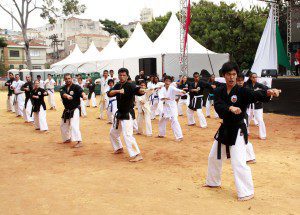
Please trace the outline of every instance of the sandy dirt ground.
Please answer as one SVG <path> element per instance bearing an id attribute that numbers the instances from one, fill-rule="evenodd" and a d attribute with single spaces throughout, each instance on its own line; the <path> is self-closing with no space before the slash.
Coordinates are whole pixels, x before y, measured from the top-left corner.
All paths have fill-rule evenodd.
<path id="1" fill-rule="evenodd" d="M 208 119 L 209 128 L 188 127 L 186 117 L 180 117 L 180 121 L 184 135 L 184 142 L 175 142 L 169 125 L 166 139 L 160 139 L 156 138 L 158 130 L 158 120 L 153 121 L 154 137 L 136 136 L 144 158 L 143 162 L 133 164 L 128 162 L 128 154 L 113 156 L 109 136 L 110 125 L 104 120 L 97 119 L 99 109 L 93 108 L 88 108 L 88 118 L 81 119 L 81 128 L 84 141 L 84 147 L 80 149 L 71 149 L 72 144 L 65 145 L 61 144 L 60 129 L 60 118 L 62 111 L 62 107 L 58 94 L 56 96 L 58 111 L 47 111 L 47 117 L 50 133 L 46 134 L 35 131 L 32 125 L 25 124 L 22 118 L 17 118 L 14 114 L 6 112 L 6 92 L 0 92 L 0 128 L 1 133 L 0 156 L 0 214 L 133 214 L 280 214 L 293 215 L 300 214 L 300 163 L 299 159 L 300 149 L 300 118 L 280 115 L 264 114 L 268 137 L 266 141 L 258 140 L 258 127 L 252 126 L 250 140 L 253 143 L 258 163 L 251 165 L 255 189 L 255 198 L 247 202 L 238 202 L 233 176 L 229 159 L 223 165 L 222 187 L 217 189 L 203 188 L 207 169 L 207 158 L 213 141 L 213 137 L 221 120 Z"/>

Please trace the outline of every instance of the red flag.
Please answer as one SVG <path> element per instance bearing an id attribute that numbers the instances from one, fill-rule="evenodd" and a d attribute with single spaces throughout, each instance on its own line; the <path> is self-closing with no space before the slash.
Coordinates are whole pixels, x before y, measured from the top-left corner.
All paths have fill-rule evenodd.
<path id="1" fill-rule="evenodd" d="M 188 1 L 187 14 L 186 19 L 185 30 L 184 45 L 184 54 L 185 54 L 187 42 L 189 30 L 189 28 L 191 21 L 191 11 L 190 0 Z"/>

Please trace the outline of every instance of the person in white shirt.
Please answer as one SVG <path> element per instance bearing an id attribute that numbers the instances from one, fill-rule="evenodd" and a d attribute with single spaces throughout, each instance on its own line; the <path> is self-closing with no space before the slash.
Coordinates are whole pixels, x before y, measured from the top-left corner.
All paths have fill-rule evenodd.
<path id="1" fill-rule="evenodd" d="M 37 79 L 40 83 L 40 88 L 45 89 L 45 81 L 41 79 L 41 75 L 37 75 Z"/>
<path id="2" fill-rule="evenodd" d="M 136 96 L 136 103 L 138 110 L 138 116 L 137 120 L 138 126 L 138 130 L 137 134 L 143 134 L 143 131 L 144 123 L 146 128 L 145 131 L 146 136 L 152 136 L 152 129 L 151 118 L 150 99 L 149 101 L 150 96 L 154 90 L 153 89 L 151 90 L 147 90 L 146 93 L 142 96 Z M 145 89 L 146 91 L 146 83 L 145 81 L 141 81 L 139 86 L 140 86 L 141 89 Z"/>
<path id="3" fill-rule="evenodd" d="M 80 98 L 81 115 L 83 117 L 87 117 L 86 105 L 83 99 L 84 98 Z M 85 82 L 80 75 L 77 80 L 77 83 L 82 89 L 84 92 Z"/>
<path id="4" fill-rule="evenodd" d="M 162 109 L 160 113 L 159 128 L 159 136 L 157 136 L 161 138 L 165 137 L 166 133 L 166 125 L 167 121 L 171 121 L 171 127 L 176 140 L 177 141 L 181 141 L 183 140 L 183 136 L 182 132 L 181 127 L 178 120 L 178 110 L 176 100 L 177 95 L 182 95 L 186 93 L 186 92 L 177 88 L 173 86 L 171 86 L 172 80 L 173 79 L 169 76 L 165 76 L 164 80 L 165 86 L 160 89 L 159 94 L 159 100 L 163 102 L 162 105 Z"/>
<path id="5" fill-rule="evenodd" d="M 153 80 L 151 76 L 151 81 L 147 83 L 147 88 L 151 90 L 152 89 L 154 90 L 152 94 L 151 94 L 149 98 L 150 100 L 151 118 L 151 120 L 153 120 L 159 115 L 158 110 L 159 99 L 158 95 L 158 91 L 161 87 L 160 82 L 159 84 L 159 79 L 156 75 L 155 77 L 154 75 Z"/>
<path id="6" fill-rule="evenodd" d="M 24 116 L 23 115 L 23 111 L 25 102 L 25 98 L 24 93 L 25 92 L 21 91 L 21 87 L 25 84 L 25 82 L 20 80 L 20 78 L 19 74 L 16 74 L 15 77 L 15 82 L 14 80 L 10 88 L 14 91 L 15 97 L 14 104 L 15 108 L 15 112 L 17 116 L 18 117 Z"/>
<path id="7" fill-rule="evenodd" d="M 55 110 L 56 108 L 54 89 L 54 88 L 56 84 L 56 83 L 52 77 L 52 75 L 50 74 L 48 74 L 48 78 L 45 82 L 45 84 L 44 82 L 48 95 L 48 102 L 50 106 L 50 110 Z"/>
<path id="8" fill-rule="evenodd" d="M 106 95 L 106 93 L 108 89 L 108 79 L 109 81 L 108 75 L 108 71 L 106 70 L 103 71 L 103 76 L 100 80 L 100 83 L 98 82 L 95 84 L 99 84 L 101 85 L 101 90 L 99 106 L 100 106 L 100 112 L 99 119 L 103 119 L 103 114 L 108 105 L 108 101 Z"/>
<path id="9" fill-rule="evenodd" d="M 109 77 L 107 78 L 112 79 L 114 80 L 114 84 L 117 84 L 115 83 L 119 82 L 118 75 L 117 77 L 114 73 L 114 70 L 110 70 L 109 73 Z"/>
<path id="10" fill-rule="evenodd" d="M 117 110 L 117 101 L 116 97 L 108 97 L 106 94 L 106 99 L 108 100 L 107 113 L 108 120 L 108 124 L 113 124 L 115 114 Z M 108 84 L 109 88 L 108 86 L 107 91 L 106 93 L 110 91 L 114 86 L 114 81 L 113 79 L 109 79 L 108 82 Z"/>

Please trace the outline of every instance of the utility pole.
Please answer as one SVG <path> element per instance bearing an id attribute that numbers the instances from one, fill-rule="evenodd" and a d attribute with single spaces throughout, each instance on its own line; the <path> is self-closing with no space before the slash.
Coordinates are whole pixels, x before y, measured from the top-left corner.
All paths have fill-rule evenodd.
<path id="1" fill-rule="evenodd" d="M 186 44 L 186 50 L 184 50 L 184 41 L 186 30 L 187 9 L 188 5 L 188 0 L 180 0 L 180 62 L 181 74 L 184 75 L 188 75 L 188 44 Z"/>

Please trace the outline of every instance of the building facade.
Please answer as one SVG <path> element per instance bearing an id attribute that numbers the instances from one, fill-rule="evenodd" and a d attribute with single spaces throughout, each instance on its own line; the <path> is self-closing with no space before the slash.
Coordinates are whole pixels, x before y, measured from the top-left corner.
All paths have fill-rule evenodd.
<path id="1" fill-rule="evenodd" d="M 140 15 L 140 19 L 141 23 L 145 23 L 150 22 L 153 20 L 153 9 L 149 8 L 143 8 L 141 11 Z"/>

